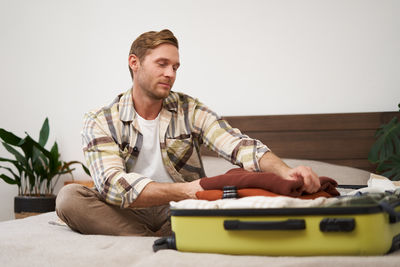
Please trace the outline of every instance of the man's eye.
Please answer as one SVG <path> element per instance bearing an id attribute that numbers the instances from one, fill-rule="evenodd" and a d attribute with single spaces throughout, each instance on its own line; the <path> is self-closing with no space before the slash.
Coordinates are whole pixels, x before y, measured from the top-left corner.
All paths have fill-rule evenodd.
<path id="1" fill-rule="evenodd" d="M 158 62 L 159 66 L 164 67 L 168 65 L 164 62 L 159 62 L 159 64 Z"/>

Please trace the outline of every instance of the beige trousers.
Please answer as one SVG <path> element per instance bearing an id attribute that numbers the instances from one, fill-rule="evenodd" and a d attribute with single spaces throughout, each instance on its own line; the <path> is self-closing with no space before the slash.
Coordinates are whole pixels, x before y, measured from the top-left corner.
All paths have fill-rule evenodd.
<path id="1" fill-rule="evenodd" d="M 84 186 L 76 184 L 70 184 L 63 187 L 57 195 L 56 204 L 56 211 L 58 216 L 73 230 L 83 234 L 121 235 L 150 236 L 164 236 L 171 235 L 171 225 L 169 219 L 169 206 L 163 206 L 141 209 L 133 209 L 129 208 L 125 209 L 105 203 L 102 199 L 99 192 Z"/>

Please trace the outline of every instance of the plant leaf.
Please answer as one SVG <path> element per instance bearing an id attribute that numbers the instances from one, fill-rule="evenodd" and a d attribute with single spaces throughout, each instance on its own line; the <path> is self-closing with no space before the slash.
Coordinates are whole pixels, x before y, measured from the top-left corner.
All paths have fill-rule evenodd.
<path id="1" fill-rule="evenodd" d="M 70 168 L 68 167 L 72 165 L 73 164 L 79 164 L 83 167 L 82 168 L 86 174 L 90 176 L 90 172 L 89 170 L 82 162 L 78 161 L 70 161 L 68 162 L 64 162 L 64 163 L 61 169 L 64 170 L 66 168 Z M 73 168 L 71 171 L 71 173 L 73 169 L 74 170 Z"/>
<path id="2" fill-rule="evenodd" d="M 400 135 L 399 138 L 395 138 L 393 139 L 394 151 L 395 154 L 400 155 Z"/>
<path id="3" fill-rule="evenodd" d="M 32 139 L 32 137 L 30 137 L 27 133 L 27 137 L 24 139 L 26 139 L 25 143 L 31 143 L 33 147 L 35 147 L 39 149 L 47 158 L 51 158 L 51 153 L 41 145 L 39 143 Z"/>
<path id="4" fill-rule="evenodd" d="M 380 152 L 382 148 L 384 143 L 384 139 L 382 138 L 378 138 L 376 142 L 372 146 L 368 155 L 368 159 L 371 163 L 375 163 L 374 164 L 379 162 L 379 152 Z"/>
<path id="5" fill-rule="evenodd" d="M 49 166 L 50 168 L 50 172 L 55 176 L 61 167 L 61 163 L 62 164 L 60 160 L 59 159 L 58 145 L 56 141 L 51 149 L 50 154 L 51 152 L 51 158 Z"/>
<path id="6" fill-rule="evenodd" d="M 0 138 L 5 142 L 11 145 L 17 146 L 18 144 L 21 140 L 21 138 L 6 130 L 2 128 L 0 128 Z"/>
<path id="7" fill-rule="evenodd" d="M 0 177 L 2 179 L 7 183 L 10 184 L 18 184 L 17 181 L 16 181 L 8 176 L 4 174 L 1 174 Z"/>
<path id="8" fill-rule="evenodd" d="M 14 155 L 17 161 L 19 161 L 25 165 L 27 164 L 27 161 L 25 157 L 19 152 L 11 146 L 6 143 L 3 142 L 3 146 L 5 147 L 7 151 Z"/>
<path id="9" fill-rule="evenodd" d="M 39 137 L 39 141 L 38 143 L 44 147 L 46 145 L 49 135 L 49 122 L 47 116 L 41 128 Z"/>
<path id="10" fill-rule="evenodd" d="M 34 161 L 33 157 L 33 151 L 35 147 L 39 149 L 42 153 L 51 153 L 46 150 L 39 144 L 35 141 L 27 134 L 27 136 L 19 143 L 20 147 L 24 150 L 26 162 L 24 164 L 24 170 L 29 178 L 29 183 L 32 188 L 35 184 L 36 177 L 38 176 L 37 171 L 37 164 L 38 159 L 40 161 L 39 157 L 36 156 L 36 158 Z"/>
<path id="11" fill-rule="evenodd" d="M 20 182 L 21 180 L 20 176 L 19 176 L 16 174 L 14 172 L 11 168 L 5 167 L 0 166 L 0 168 L 2 168 L 8 170 L 14 177 L 15 184 L 19 184 L 17 185 L 20 186 Z"/>
<path id="12" fill-rule="evenodd" d="M 377 167 L 377 171 L 379 172 L 384 176 L 392 180 L 396 180 L 400 179 L 400 155 L 392 155 L 389 159 L 385 161 L 380 163 Z"/>
<path id="13" fill-rule="evenodd" d="M 84 171 L 87 175 L 91 176 L 89 169 L 88 169 L 82 162 L 81 165 Z"/>
<path id="14" fill-rule="evenodd" d="M 0 161 L 7 162 L 9 162 L 13 164 L 17 169 L 19 173 L 19 177 L 22 177 L 22 173 L 26 170 L 25 169 L 22 164 L 22 163 L 16 160 L 13 160 L 4 158 L 0 158 Z"/>
<path id="15" fill-rule="evenodd" d="M 22 141 L 17 145 L 24 151 L 25 157 L 27 159 L 32 158 L 33 150 L 33 145 L 29 138 L 27 137 L 23 138 L 25 139 L 20 140 Z"/>
<path id="16" fill-rule="evenodd" d="M 395 117 L 387 124 L 382 126 L 377 130 L 376 134 L 377 140 L 371 148 L 368 156 L 368 160 L 373 163 L 383 162 L 389 158 L 392 155 L 400 152 L 400 151 L 396 151 L 396 140 L 398 140 L 400 135 L 400 124 L 397 117 Z"/>
<path id="17" fill-rule="evenodd" d="M 18 164 L 18 161 L 5 158 L 1 158 L 0 156 L 0 161 L 13 163 L 15 165 L 17 162 Z"/>

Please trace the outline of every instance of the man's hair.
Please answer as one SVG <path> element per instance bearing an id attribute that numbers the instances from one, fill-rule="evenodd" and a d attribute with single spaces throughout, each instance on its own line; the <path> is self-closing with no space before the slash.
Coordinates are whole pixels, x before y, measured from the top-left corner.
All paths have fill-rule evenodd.
<path id="1" fill-rule="evenodd" d="M 153 49 L 162 44 L 167 43 L 171 44 L 178 48 L 179 48 L 177 39 L 170 30 L 166 29 L 158 32 L 154 31 L 145 32 L 138 37 L 132 44 L 130 50 L 129 55 L 133 54 L 138 57 L 142 62 L 146 55 L 149 50 Z M 133 80 L 133 74 L 132 70 L 128 65 L 131 76 Z"/>

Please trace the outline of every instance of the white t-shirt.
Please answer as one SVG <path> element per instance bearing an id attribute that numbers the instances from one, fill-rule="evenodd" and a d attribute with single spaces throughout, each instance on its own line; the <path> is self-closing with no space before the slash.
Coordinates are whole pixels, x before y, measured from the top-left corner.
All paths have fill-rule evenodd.
<path id="1" fill-rule="evenodd" d="M 136 113 L 141 133 L 142 133 L 143 137 L 143 143 L 136 163 L 133 169 L 134 172 L 144 175 L 148 177 L 157 182 L 174 182 L 170 176 L 165 169 L 162 159 L 160 146 L 159 131 L 159 119 L 160 115 L 158 115 L 156 119 L 152 120 L 146 120 L 137 114 Z"/>

